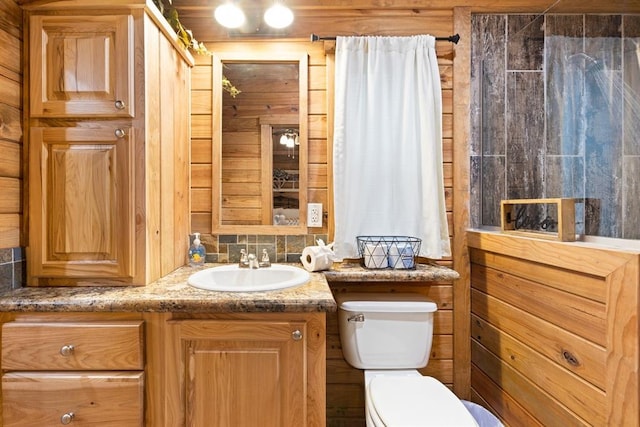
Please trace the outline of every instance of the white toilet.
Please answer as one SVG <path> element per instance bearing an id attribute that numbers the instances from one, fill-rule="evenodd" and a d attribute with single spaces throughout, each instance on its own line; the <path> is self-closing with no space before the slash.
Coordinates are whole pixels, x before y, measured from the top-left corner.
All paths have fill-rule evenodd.
<path id="1" fill-rule="evenodd" d="M 396 427 L 443 426 L 478 427 L 477 423 L 459 399 L 443 384 L 434 378 L 421 375 L 416 369 L 427 365 L 431 348 L 433 333 L 433 316 L 437 308 L 436 304 L 420 294 L 372 293 L 337 294 L 340 339 L 343 353 L 347 362 L 353 367 L 365 370 L 365 400 L 366 422 L 368 427 Z"/>

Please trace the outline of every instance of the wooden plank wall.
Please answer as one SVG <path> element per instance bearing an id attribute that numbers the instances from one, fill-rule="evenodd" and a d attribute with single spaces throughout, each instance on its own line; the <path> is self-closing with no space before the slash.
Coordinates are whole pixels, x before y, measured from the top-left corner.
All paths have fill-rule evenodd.
<path id="1" fill-rule="evenodd" d="M 14 0 L 0 1 L 0 248 L 11 248 L 20 246 L 20 227 L 23 209 L 22 204 L 22 128 L 21 121 L 22 99 L 21 91 L 22 81 L 21 61 L 22 45 L 22 11 Z"/>
<path id="2" fill-rule="evenodd" d="M 493 410 L 507 425 L 574 426 L 582 425 L 605 426 L 639 426 L 639 334 L 638 323 L 639 301 L 639 252 L 600 249 L 582 244 L 547 241 L 491 233 L 471 232 L 469 236 L 471 267 L 471 317 L 472 355 L 471 374 L 472 399 Z"/>
<path id="3" fill-rule="evenodd" d="M 308 200 L 319 201 L 330 207 L 329 181 L 331 170 L 330 156 L 331 93 L 326 90 L 333 87 L 333 54 L 334 42 L 282 41 L 237 41 L 224 43 L 215 41 L 204 42 L 208 48 L 243 49 L 251 48 L 259 50 L 280 49 L 309 52 L 309 179 Z M 449 283 L 381 283 L 330 283 L 334 292 L 353 292 L 368 291 L 387 292 L 406 291 L 426 294 L 436 302 L 439 308 L 435 322 L 436 333 L 430 363 L 422 372 L 434 376 L 452 388 L 457 384 L 457 392 L 465 398 L 469 387 L 468 369 L 461 365 L 469 362 L 463 345 L 456 358 L 454 347 L 453 285 Z M 192 71 L 192 230 L 211 233 L 211 135 L 212 119 L 211 96 L 212 80 L 210 59 L 205 56 L 196 57 L 196 66 Z M 364 426 L 363 372 L 349 366 L 343 359 L 339 339 L 337 318 L 331 313 L 327 321 L 327 426 Z M 361 28 L 360 33 L 382 35 L 405 35 L 429 33 L 440 36 L 453 34 L 453 11 L 391 11 L 385 16 L 380 11 L 370 10 L 365 16 L 350 16 L 345 22 L 344 10 L 332 19 L 331 11 L 322 16 L 324 34 L 351 34 Z M 450 232 L 453 240 L 453 176 L 454 171 L 453 114 L 454 45 L 448 42 L 437 42 L 437 53 L 441 76 L 443 99 L 443 162 L 446 204 Z M 464 327 L 465 321 L 461 317 L 458 331 L 468 338 L 468 329 Z M 452 267 L 453 261 L 449 258 L 441 262 Z M 461 100 L 468 99 L 468 95 L 460 94 Z M 349 22 L 349 32 L 345 31 L 345 23 Z M 454 369 L 454 363 L 459 363 L 460 370 Z M 464 337 L 459 342 L 469 342 Z M 462 375 L 456 380 L 457 371 Z"/>

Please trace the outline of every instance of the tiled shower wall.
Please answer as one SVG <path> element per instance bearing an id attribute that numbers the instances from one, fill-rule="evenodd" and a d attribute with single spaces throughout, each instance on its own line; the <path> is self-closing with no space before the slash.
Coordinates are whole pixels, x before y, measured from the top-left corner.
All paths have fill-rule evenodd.
<path id="1" fill-rule="evenodd" d="M 634 15 L 474 15 L 472 22 L 472 89 L 471 200 L 472 226 L 500 226 L 500 200 L 505 199 L 565 197 L 577 199 L 576 229 L 580 234 L 640 240 L 640 101 L 640 16 Z"/>
<path id="2" fill-rule="evenodd" d="M 26 273 L 25 264 L 22 248 L 18 247 L 19 248 L 12 248 L 0 249 L 0 292 L 12 289 L 16 289 L 21 287 L 26 283 L 25 274 Z"/>

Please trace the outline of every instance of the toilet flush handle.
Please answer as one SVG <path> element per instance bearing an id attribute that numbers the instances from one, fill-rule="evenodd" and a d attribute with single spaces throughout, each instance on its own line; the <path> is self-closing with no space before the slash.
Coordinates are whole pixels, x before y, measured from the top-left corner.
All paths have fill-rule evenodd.
<path id="1" fill-rule="evenodd" d="M 347 318 L 348 322 L 364 322 L 365 320 L 364 314 L 359 313 L 361 314 L 356 314 L 349 317 Z"/>

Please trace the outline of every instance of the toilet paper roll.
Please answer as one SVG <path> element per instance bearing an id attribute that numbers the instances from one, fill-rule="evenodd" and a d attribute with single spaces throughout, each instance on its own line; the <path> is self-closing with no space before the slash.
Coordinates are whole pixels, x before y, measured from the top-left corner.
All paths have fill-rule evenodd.
<path id="1" fill-rule="evenodd" d="M 364 250 L 363 259 L 365 267 L 371 269 L 379 269 L 388 267 L 388 250 L 386 245 L 382 243 L 366 243 Z"/>
<path id="2" fill-rule="evenodd" d="M 304 267 L 307 271 L 314 272 L 330 269 L 333 263 L 333 258 L 330 250 L 325 247 L 319 246 L 311 246 L 303 249 L 300 259 Z"/>
<path id="3" fill-rule="evenodd" d="M 411 269 L 415 267 L 413 247 L 408 243 L 395 243 L 390 246 L 388 259 L 389 267 L 396 269 Z"/>

